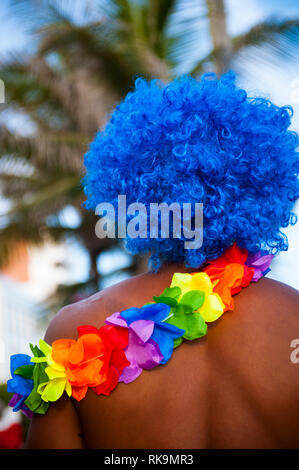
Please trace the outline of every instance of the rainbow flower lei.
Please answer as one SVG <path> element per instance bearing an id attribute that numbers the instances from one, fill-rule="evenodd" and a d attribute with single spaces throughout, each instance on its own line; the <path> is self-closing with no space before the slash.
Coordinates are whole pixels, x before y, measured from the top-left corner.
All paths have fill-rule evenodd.
<path id="1" fill-rule="evenodd" d="M 11 356 L 11 378 L 7 383 L 7 390 L 14 394 L 9 404 L 15 412 L 21 409 L 29 418 L 34 413 L 45 414 L 51 402 L 57 401 L 64 393 L 78 401 L 84 398 L 90 387 L 96 394 L 110 395 L 119 382 L 129 383 L 137 379 L 143 369 L 151 369 L 168 361 L 174 349 L 185 340 L 193 340 L 205 336 L 208 328 L 207 323 L 217 320 L 225 311 L 233 310 L 234 306 L 232 297 L 251 282 L 255 282 L 268 272 L 273 256 L 261 251 L 254 254 L 248 254 L 247 250 L 241 249 L 234 243 L 221 257 L 208 263 L 201 273 L 174 273 L 170 287 L 164 290 L 161 295 L 152 297 L 154 302 L 147 304 L 140 308 L 130 308 L 120 312 L 116 312 L 105 319 L 105 325 L 98 329 L 93 326 L 86 325 L 78 327 L 78 339 L 57 339 L 51 346 L 41 339 L 38 346 L 29 345 L 33 355 L 19 354 Z"/>

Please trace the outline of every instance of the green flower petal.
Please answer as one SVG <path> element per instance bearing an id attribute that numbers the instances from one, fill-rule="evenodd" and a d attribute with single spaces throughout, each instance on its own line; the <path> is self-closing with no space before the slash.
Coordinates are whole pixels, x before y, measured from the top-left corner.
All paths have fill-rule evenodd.
<path id="1" fill-rule="evenodd" d="M 63 378 L 58 378 L 51 380 L 47 383 L 45 384 L 41 384 L 38 389 L 38 393 L 40 393 L 45 402 L 54 402 L 58 400 L 62 395 L 64 391 L 66 384 L 66 379 L 65 377 Z"/>
<path id="2" fill-rule="evenodd" d="M 186 314 L 191 313 L 196 310 L 197 310 L 203 305 L 205 298 L 205 294 L 203 291 L 197 290 L 190 290 L 189 292 L 185 293 L 179 303 L 183 306 Z"/>
<path id="3" fill-rule="evenodd" d="M 181 294 L 181 290 L 178 286 L 170 288 L 166 288 L 160 296 L 153 296 L 154 301 L 157 303 L 163 303 L 168 305 L 172 307 L 176 306 L 178 302 L 178 298 L 179 298 Z"/>
<path id="4" fill-rule="evenodd" d="M 191 340 L 199 338 L 205 335 L 207 331 L 207 325 L 204 319 L 199 312 L 196 311 L 203 305 L 205 297 L 205 293 L 198 290 L 192 290 L 184 294 L 177 306 L 172 309 L 171 314 L 167 320 L 165 321 L 186 331 L 183 336 L 184 339 Z M 176 347 L 182 342 L 177 341 L 174 346 Z"/>
<path id="5" fill-rule="evenodd" d="M 45 414 L 49 406 L 49 404 L 42 400 L 41 396 L 37 391 L 40 384 L 50 381 L 45 371 L 47 364 L 46 362 L 35 362 L 33 369 L 33 379 L 34 385 L 32 391 L 25 401 L 26 406 L 35 413 L 41 414 Z M 46 357 L 41 350 L 36 346 L 31 345 L 30 343 L 30 347 L 35 359 L 38 358 L 42 359 Z"/>
<path id="6" fill-rule="evenodd" d="M 33 377 L 33 372 L 34 366 L 29 364 L 27 364 L 17 368 L 13 373 L 21 376 L 26 379 L 32 379 Z"/>
<path id="7" fill-rule="evenodd" d="M 183 337 L 181 337 L 174 340 L 174 349 L 181 345 L 181 344 L 183 341 Z"/>
<path id="8" fill-rule="evenodd" d="M 32 389 L 34 390 L 30 394 L 25 401 L 25 405 L 32 411 L 35 413 L 41 414 L 45 414 L 49 408 L 49 404 L 45 402 L 41 399 L 41 395 L 36 390 Z"/>
<path id="9" fill-rule="evenodd" d="M 207 334 L 207 325 L 204 320 L 202 316 L 197 312 L 193 312 L 192 315 L 188 314 L 175 314 L 166 321 L 171 324 L 177 327 L 185 330 L 183 337 L 188 340 L 193 340 L 201 337 Z"/>

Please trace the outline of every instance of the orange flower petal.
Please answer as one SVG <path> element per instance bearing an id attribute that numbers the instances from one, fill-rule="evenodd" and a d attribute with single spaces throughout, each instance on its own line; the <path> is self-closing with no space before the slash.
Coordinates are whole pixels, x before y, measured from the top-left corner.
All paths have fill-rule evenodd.
<path id="1" fill-rule="evenodd" d="M 101 372 L 105 361 L 98 359 L 94 359 L 87 363 L 80 365 L 82 366 L 67 367 L 66 372 L 67 379 L 68 379 L 72 386 L 77 386 L 81 387 L 87 385 L 91 386 L 92 385 L 96 385 L 102 383 L 106 378 L 106 374 Z"/>
<path id="2" fill-rule="evenodd" d="M 75 345 L 72 346 L 69 357 L 69 361 L 73 364 L 77 364 L 91 360 L 98 357 L 104 353 L 104 344 L 100 336 L 97 334 L 90 333 L 92 334 L 85 334 L 79 337 Z"/>
<path id="3" fill-rule="evenodd" d="M 74 386 L 73 388 L 72 386 L 72 397 L 78 401 L 81 401 L 86 395 L 88 388 L 87 386 L 83 387 L 78 387 Z"/>
<path id="4" fill-rule="evenodd" d="M 244 276 L 244 265 L 237 263 L 232 263 L 227 265 L 224 267 L 215 267 L 213 266 L 206 268 L 205 272 L 209 275 L 212 281 L 213 285 L 213 291 L 219 294 L 225 306 L 224 311 L 233 310 L 234 304 L 232 297 L 232 291 L 235 290 L 236 291 L 242 285 L 242 281 Z M 219 278 L 219 281 L 215 286 L 213 281 L 214 281 Z"/>
<path id="5" fill-rule="evenodd" d="M 71 339 L 57 339 L 59 340 L 55 340 L 52 344 L 52 359 L 58 363 L 64 364 L 63 363 L 68 360 L 69 353 L 71 348 L 76 342 L 75 340 Z"/>

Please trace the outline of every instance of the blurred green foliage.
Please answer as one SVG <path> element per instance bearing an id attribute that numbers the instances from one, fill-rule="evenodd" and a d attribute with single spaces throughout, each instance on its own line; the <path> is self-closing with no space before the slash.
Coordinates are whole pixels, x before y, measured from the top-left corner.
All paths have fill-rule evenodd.
<path id="1" fill-rule="evenodd" d="M 252 45 L 258 46 L 276 41 L 277 37 L 298 36 L 299 18 L 263 21 L 243 34 L 233 37 L 228 34 L 224 0 L 146 0 L 142 1 L 124 0 L 94 0 L 92 13 L 76 0 L 60 2 L 41 0 L 38 8 L 33 0 L 13 0 L 15 14 L 21 16 L 31 29 L 32 38 L 35 43 L 34 52 L 7 57 L 0 67 L 0 75 L 6 86 L 6 103 L 0 106 L 0 111 L 20 114 L 30 125 L 31 132 L 15 132 L 5 125 L 0 126 L 0 185 L 3 196 L 9 201 L 10 207 L 1 223 L 0 242 L 0 264 L 6 262 L 16 243 L 20 240 L 39 245 L 48 240 L 77 240 L 85 249 L 90 261 L 90 273 L 87 282 L 59 287 L 53 299 L 55 309 L 73 300 L 74 296 L 94 293 L 100 287 L 101 277 L 97 268 L 97 260 L 100 254 L 119 245 L 118 240 L 99 240 L 94 233 L 96 217 L 82 208 L 84 197 L 80 182 L 83 175 L 83 156 L 96 131 L 103 127 L 113 107 L 131 88 L 136 76 L 141 75 L 147 78 L 158 78 L 166 83 L 175 76 L 182 60 L 191 57 L 197 45 L 194 33 L 199 26 L 199 15 L 204 14 L 209 21 L 212 51 L 190 67 L 189 73 L 196 76 L 207 70 L 221 73 L 229 68 L 233 58 Z M 60 215 L 62 210 L 69 206 L 75 207 L 80 221 L 76 227 L 65 226 Z M 128 271 L 133 274 L 145 269 L 141 258 L 133 257 Z"/>

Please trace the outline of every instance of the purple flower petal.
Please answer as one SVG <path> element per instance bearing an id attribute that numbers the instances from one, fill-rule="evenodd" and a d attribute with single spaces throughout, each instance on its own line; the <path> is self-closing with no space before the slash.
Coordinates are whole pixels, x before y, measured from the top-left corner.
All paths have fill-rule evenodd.
<path id="1" fill-rule="evenodd" d="M 153 321 L 149 320 L 138 320 L 131 323 L 130 327 L 142 342 L 145 343 L 149 340 L 153 333 L 155 324 Z"/>
<path id="2" fill-rule="evenodd" d="M 127 348 L 125 350 L 126 357 L 131 364 L 129 366 L 125 367 L 119 379 L 120 382 L 130 383 L 136 379 L 141 373 L 143 369 L 151 369 L 160 364 L 163 358 L 158 345 L 155 341 L 150 339 L 145 343 L 139 336 L 140 332 L 142 337 L 141 331 L 137 327 L 138 334 L 136 334 L 133 328 L 129 328 L 129 339 Z M 141 325 L 134 325 L 136 330 L 136 326 L 141 328 L 145 321 L 141 320 L 133 323 L 141 322 Z M 145 323 L 145 327 L 149 330 L 151 325 Z"/>
<path id="3" fill-rule="evenodd" d="M 163 356 L 161 353 L 159 346 L 156 342 L 156 341 L 150 339 L 146 344 L 147 350 L 147 357 L 143 357 L 144 361 L 138 361 L 140 366 L 144 369 L 151 369 L 155 367 L 160 364 L 163 358 Z"/>
<path id="4" fill-rule="evenodd" d="M 133 330 L 129 329 L 129 338 L 128 345 L 125 351 L 126 356 L 129 361 L 134 364 L 136 363 L 143 368 L 150 369 L 156 366 L 160 363 L 163 358 L 158 345 L 154 340 L 150 340 L 145 343 L 141 342 L 138 336 L 134 332 Z"/>
<path id="5" fill-rule="evenodd" d="M 22 412 L 27 418 L 32 419 L 33 415 L 33 412 L 29 409 L 26 407 L 25 407 L 21 409 Z"/>
<path id="6" fill-rule="evenodd" d="M 123 382 L 127 384 L 137 379 L 141 373 L 142 372 L 142 368 L 138 366 L 138 364 L 137 363 L 133 364 L 131 362 L 131 365 L 124 368 L 122 373 L 119 378 L 119 382 Z"/>
<path id="7" fill-rule="evenodd" d="M 23 398 L 24 400 L 24 396 L 17 393 L 14 393 L 14 394 L 8 404 L 9 406 L 14 408 Z"/>
<path id="8" fill-rule="evenodd" d="M 274 255 L 267 254 L 262 256 L 261 252 L 258 252 L 253 254 L 249 254 L 246 264 L 248 267 L 252 267 L 255 269 L 254 274 L 252 280 L 253 282 L 257 282 L 265 273 L 269 271 L 269 267 L 271 263 L 274 256 Z"/>
<path id="9" fill-rule="evenodd" d="M 126 356 L 131 365 L 125 367 L 119 378 L 119 382 L 129 383 L 135 380 L 141 373 L 143 369 L 151 369 L 160 364 L 163 358 L 159 346 L 156 341 L 150 339 L 153 335 L 155 324 L 154 320 L 141 319 L 132 321 L 129 326 L 126 319 L 122 317 L 120 312 L 116 312 L 105 320 L 105 323 L 128 329 L 128 345 L 125 351 Z"/>
<path id="10" fill-rule="evenodd" d="M 29 418 L 30 419 L 32 419 L 33 413 L 24 403 L 24 400 L 27 398 L 17 393 L 14 393 L 13 397 L 11 399 L 7 405 L 13 408 L 13 411 L 17 411 L 21 410 L 23 414 Z"/>
<path id="11" fill-rule="evenodd" d="M 125 319 L 120 316 L 122 315 L 118 312 L 115 312 L 110 316 L 106 318 L 105 323 L 117 326 L 128 328 L 128 325 Z"/>

